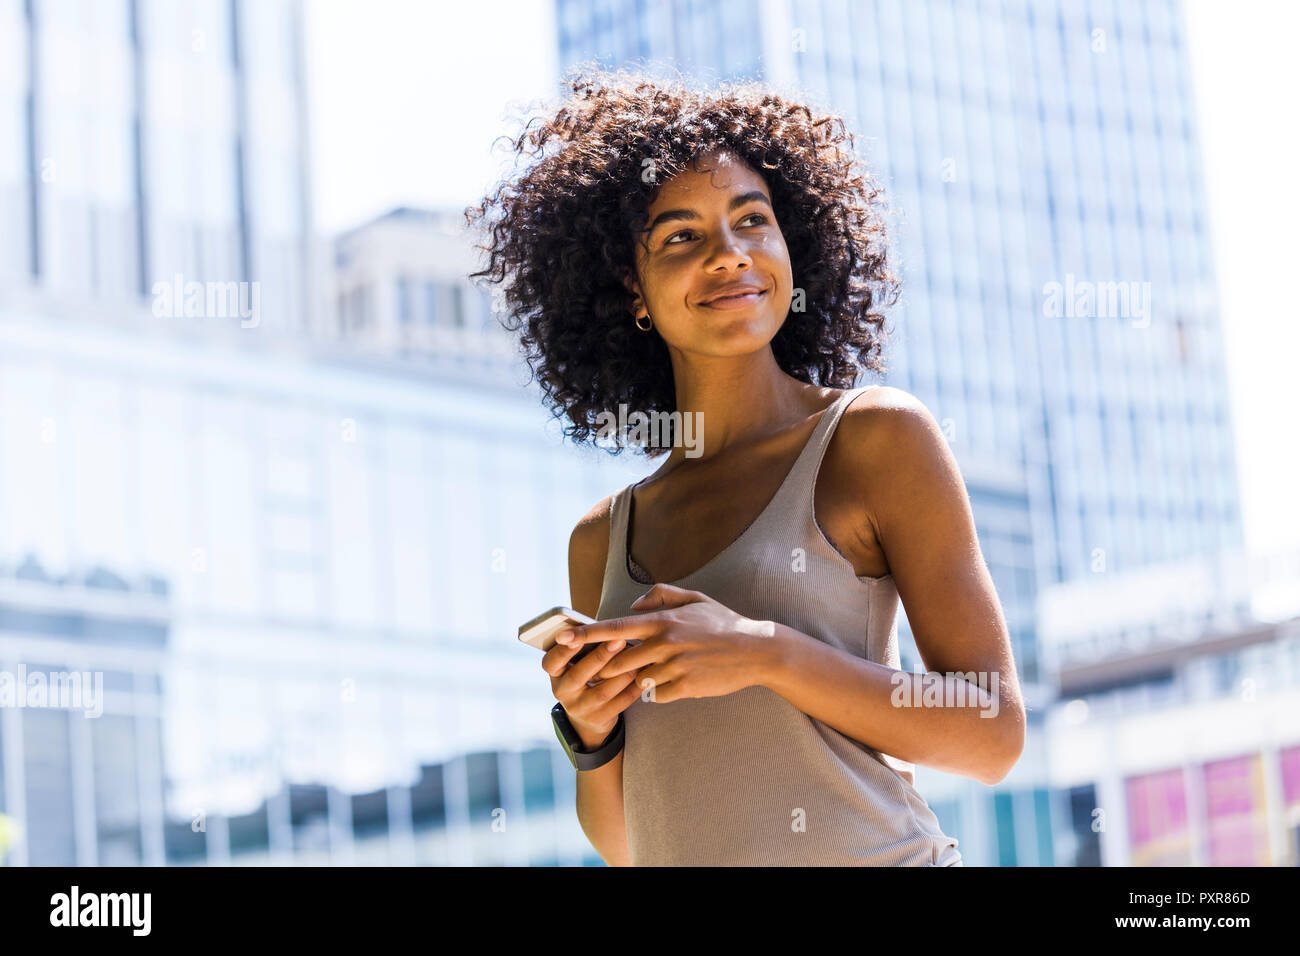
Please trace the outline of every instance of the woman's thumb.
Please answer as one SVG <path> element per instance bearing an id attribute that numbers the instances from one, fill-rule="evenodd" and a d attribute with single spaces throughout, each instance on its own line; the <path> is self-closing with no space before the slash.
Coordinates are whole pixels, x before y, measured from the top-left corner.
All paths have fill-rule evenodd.
<path id="1" fill-rule="evenodd" d="M 693 601 L 697 599 L 696 593 L 670 584 L 659 583 L 654 585 L 651 589 L 632 602 L 631 606 L 638 609 L 651 609 L 669 607 L 676 607 Z"/>

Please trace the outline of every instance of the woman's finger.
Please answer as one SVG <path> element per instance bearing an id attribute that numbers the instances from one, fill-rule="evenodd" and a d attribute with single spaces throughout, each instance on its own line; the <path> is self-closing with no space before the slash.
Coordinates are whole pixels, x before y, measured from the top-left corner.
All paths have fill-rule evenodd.
<path id="1" fill-rule="evenodd" d="M 615 678 L 600 681 L 593 687 L 588 690 L 594 701 L 603 706 L 621 693 L 625 688 L 627 683 L 636 677 L 635 673 L 617 675 Z"/>
<path id="2" fill-rule="evenodd" d="M 571 646 L 620 640 L 629 642 L 642 641 L 660 632 L 667 623 L 661 612 L 657 612 L 610 619 L 572 628 L 557 635 L 557 642 L 565 646 Z"/>
<path id="3" fill-rule="evenodd" d="M 556 643 L 544 653 L 542 660 L 542 668 L 553 677 L 561 676 L 577 654 L 585 649 L 583 645 L 568 645 Z"/>
<path id="4" fill-rule="evenodd" d="M 667 653 L 672 653 L 662 642 L 653 641 L 639 644 L 611 657 L 598 671 L 596 676 L 602 679 L 607 679 L 629 671 L 636 671 L 661 661 Z"/>
<path id="5" fill-rule="evenodd" d="M 594 686 L 584 687 L 568 702 L 562 701 L 566 711 L 572 717 L 593 724 L 600 724 L 604 722 L 608 713 L 607 706 L 611 700 L 623 692 L 631 675 L 622 675 L 607 681 L 600 681 Z"/>
<path id="6" fill-rule="evenodd" d="M 589 717 L 590 722 L 600 724 L 616 718 L 634 702 L 640 694 L 640 689 L 636 677 L 636 672 L 630 672 L 603 682 L 604 685 L 617 688 L 620 682 L 626 681 L 628 685 L 619 691 L 610 699 L 595 709 Z"/>
<path id="7" fill-rule="evenodd" d="M 572 663 L 560 678 L 557 687 L 565 693 L 573 694 L 585 686 L 589 687 L 599 671 L 625 646 L 622 640 L 615 640 L 590 648 L 588 653 L 579 660 Z M 580 649 L 586 645 L 575 645 Z"/>
<path id="8" fill-rule="evenodd" d="M 710 600 L 707 596 L 700 592 L 665 583 L 658 583 L 634 601 L 631 606 L 640 610 L 659 610 L 682 606 L 686 604 Z"/>
<path id="9" fill-rule="evenodd" d="M 652 700 L 656 689 L 662 687 L 681 676 L 682 668 L 675 661 L 668 661 L 644 668 L 637 672 L 637 682 L 643 692 L 648 692 Z"/>

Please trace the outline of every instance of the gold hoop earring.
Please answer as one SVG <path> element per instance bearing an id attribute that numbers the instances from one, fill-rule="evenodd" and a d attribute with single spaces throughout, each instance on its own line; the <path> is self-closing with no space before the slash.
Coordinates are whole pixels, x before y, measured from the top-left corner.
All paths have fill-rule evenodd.
<path id="1" fill-rule="evenodd" d="M 635 320 L 637 327 L 643 331 L 649 331 L 653 326 L 653 321 L 647 312 L 645 318 L 649 324 L 645 325 L 641 324 L 641 317 L 636 317 Z"/>

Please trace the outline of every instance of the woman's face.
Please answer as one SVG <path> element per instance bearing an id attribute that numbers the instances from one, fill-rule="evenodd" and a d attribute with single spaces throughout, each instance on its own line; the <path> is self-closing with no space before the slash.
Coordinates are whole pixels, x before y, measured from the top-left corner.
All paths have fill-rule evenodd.
<path id="1" fill-rule="evenodd" d="M 763 178 L 730 152 L 716 151 L 702 156 L 697 164 L 663 183 L 648 211 L 647 232 L 640 235 L 636 253 L 640 283 L 628 283 L 636 297 L 635 316 L 651 315 L 655 328 L 672 349 L 718 357 L 749 354 L 769 344 L 789 313 L 793 289 L 788 251 L 771 204 L 771 196 Z M 732 285 L 753 291 L 745 297 L 718 300 Z"/>

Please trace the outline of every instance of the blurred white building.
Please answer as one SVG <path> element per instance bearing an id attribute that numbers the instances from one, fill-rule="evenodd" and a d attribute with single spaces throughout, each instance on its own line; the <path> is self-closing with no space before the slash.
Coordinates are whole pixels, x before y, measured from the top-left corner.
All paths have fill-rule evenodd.
<path id="1" fill-rule="evenodd" d="M 572 815 L 573 773 L 555 743 L 548 712 L 554 701 L 536 651 L 514 641 L 515 626 L 546 606 L 568 600 L 566 542 L 576 519 L 620 481 L 604 463 L 561 446 L 534 398 L 518 387 L 446 383 L 412 370 L 353 362 L 336 347 L 263 351 L 249 329 L 246 344 L 153 332 L 147 308 L 122 326 L 4 306 L 0 339 L 0 672 L 104 672 L 106 707 L 98 719 L 74 710 L 0 707 L 1 811 L 19 821 L 27 838 L 11 850 L 10 863 L 100 864 L 237 858 L 388 862 L 578 862 L 592 855 Z M 504 835 L 492 827 L 503 810 L 511 823 Z"/>
<path id="2" fill-rule="evenodd" d="M 1048 717 L 1051 746 L 1047 770 L 1054 789 L 1068 795 L 1069 829 L 1058 834 L 1061 856 L 1084 864 L 1186 866 L 1300 865 L 1300 615 L 1300 552 L 1261 558 L 1239 553 L 1187 560 L 1047 589 L 1040 597 L 1040 636 L 1061 696 Z"/>
<path id="3" fill-rule="evenodd" d="M 502 362 L 515 358 L 518 342 L 498 322 L 489 293 L 466 283 L 465 277 L 480 266 L 465 231 L 465 221 L 457 212 L 400 207 L 335 238 L 333 245 L 333 334 L 349 343 L 349 350 L 361 354 L 405 358 L 438 373 L 482 379 L 485 374 L 500 383 Z"/>
<path id="4" fill-rule="evenodd" d="M 464 281 L 468 248 L 435 226 L 394 216 L 341 241 L 338 286 L 351 296 L 340 328 L 328 255 L 312 235 L 298 0 L 1 0 L 0 7 L 0 256 L 0 813 L 9 864 L 320 863 L 577 864 L 599 862 L 575 821 L 572 769 L 558 747 L 548 715 L 553 699 L 536 651 L 516 642 L 516 624 L 568 598 L 568 533 L 586 509 L 633 476 L 626 463 L 569 449 L 491 327 L 484 296 Z M 4 693 L 77 671 L 100 676 L 102 697 L 75 705 Z M 409 322 L 392 299 L 405 275 L 412 281 Z"/>

